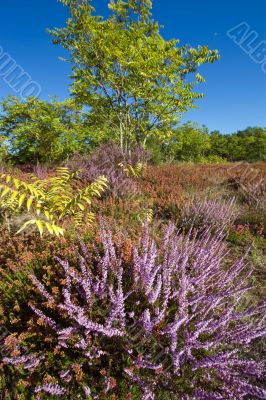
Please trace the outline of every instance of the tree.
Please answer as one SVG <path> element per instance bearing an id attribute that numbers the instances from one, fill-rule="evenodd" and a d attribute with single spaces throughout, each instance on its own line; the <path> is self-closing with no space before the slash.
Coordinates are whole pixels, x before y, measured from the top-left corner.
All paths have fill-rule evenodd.
<path id="1" fill-rule="evenodd" d="M 224 158 L 228 158 L 228 142 L 231 136 L 222 134 L 218 131 L 214 131 L 210 133 L 210 142 L 211 144 L 210 155 L 218 156 Z"/>
<path id="2" fill-rule="evenodd" d="M 10 96 L 1 103 L 2 107 L 2 113 L 0 116 L 0 133 L 2 150 L 1 153 L 5 153 L 5 158 L 11 159 L 17 163 L 34 163 L 39 162 L 43 163 L 60 161 L 76 151 L 82 152 L 88 147 L 90 143 L 88 139 L 88 130 L 84 124 L 84 118 L 81 110 L 77 108 L 73 100 L 67 100 L 63 102 L 59 102 L 53 97 L 50 103 L 33 97 L 28 98 L 26 102 L 22 102 L 19 98 Z"/>
<path id="3" fill-rule="evenodd" d="M 170 140 L 165 148 L 168 159 L 176 160 L 189 161 L 199 161 L 206 155 L 210 148 L 210 136 L 206 127 L 198 125 L 194 123 L 189 122 L 178 128 L 175 129 Z"/>
<path id="4" fill-rule="evenodd" d="M 235 132 L 237 133 L 223 135 L 217 131 L 212 132 L 210 136 L 211 144 L 211 149 L 210 153 L 213 155 L 217 155 L 227 159 L 231 161 L 240 161 L 244 160 L 251 161 L 266 160 L 266 129 L 258 127 L 249 127 L 244 130 Z"/>
<path id="5" fill-rule="evenodd" d="M 178 122 L 180 114 L 193 106 L 195 99 L 201 98 L 202 94 L 194 91 L 195 84 L 204 80 L 196 71 L 201 64 L 213 62 L 219 58 L 217 50 L 211 51 L 205 46 L 192 49 L 189 45 L 178 47 L 178 40 L 166 40 L 161 36 L 159 24 L 153 21 L 151 16 L 152 0 L 109 0 L 110 16 L 106 19 L 96 15 L 94 9 L 89 0 L 60 0 L 69 7 L 70 17 L 65 28 L 50 30 L 56 44 L 60 44 L 70 52 L 70 60 L 73 64 L 73 77 L 72 93 L 80 104 L 88 106 L 91 112 L 90 119 L 95 128 L 113 133 L 115 140 L 119 140 L 121 147 L 124 152 L 128 151 L 133 144 L 144 145 L 154 135 L 163 139 L 171 134 L 171 129 Z M 189 82 L 185 79 L 192 73 L 194 78 L 189 77 Z"/>
<path id="6" fill-rule="evenodd" d="M 266 159 L 266 129 L 261 128 L 257 127 L 249 127 L 242 131 L 238 131 L 236 134 L 243 148 L 243 152 L 245 155 L 245 159 L 251 161 L 263 160 L 264 162 Z"/>

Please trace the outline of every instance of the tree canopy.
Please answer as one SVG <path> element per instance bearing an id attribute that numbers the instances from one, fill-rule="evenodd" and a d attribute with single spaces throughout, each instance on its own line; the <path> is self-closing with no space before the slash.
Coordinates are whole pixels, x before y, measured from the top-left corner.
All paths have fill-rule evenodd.
<path id="1" fill-rule="evenodd" d="M 145 144 L 150 137 L 155 135 L 163 140 L 171 134 L 171 128 L 177 124 L 181 113 L 194 106 L 194 101 L 204 95 L 195 90 L 195 84 L 205 81 L 196 70 L 201 64 L 213 62 L 219 58 L 217 50 L 210 51 L 206 45 L 193 48 L 188 45 L 180 46 L 177 39 L 167 40 L 163 38 L 159 24 L 153 20 L 151 12 L 152 0 L 110 0 L 108 5 L 110 10 L 110 16 L 105 19 L 97 14 L 90 1 L 86 0 L 61 0 L 69 9 L 70 17 L 65 28 L 50 30 L 54 38 L 54 43 L 61 45 L 70 52 L 70 60 L 73 66 L 72 79 L 72 94 L 80 104 L 88 106 L 90 110 L 90 119 L 97 130 L 106 132 L 115 140 L 120 142 L 121 147 L 125 152 L 131 148 L 132 144 Z"/>
<path id="2" fill-rule="evenodd" d="M 215 62 L 219 57 L 218 50 L 211 50 L 206 46 L 192 47 L 188 45 L 181 45 L 177 39 L 165 40 L 161 32 L 161 27 L 152 17 L 152 0 L 108 0 L 109 14 L 106 18 L 98 15 L 90 0 L 58 0 L 69 8 L 69 16 L 65 27 L 50 30 L 54 43 L 59 44 L 67 50 L 72 67 L 71 98 L 60 103 L 55 97 L 48 102 L 30 96 L 25 102 L 14 96 L 8 97 L 0 103 L 2 110 L 0 114 L 0 158 L 18 163 L 54 163 L 62 161 L 75 152 L 83 153 L 104 142 L 112 141 L 120 144 L 123 155 L 129 154 L 135 145 L 150 149 L 155 159 L 163 161 L 189 161 L 198 162 L 213 161 L 266 160 L 266 128 L 251 127 L 233 134 L 223 135 L 218 131 L 209 133 L 207 128 L 190 122 L 180 126 L 180 116 L 189 109 L 195 107 L 195 101 L 203 96 L 198 90 L 197 85 L 205 80 L 197 71 L 202 64 Z"/>
<path id="3" fill-rule="evenodd" d="M 170 140 L 160 148 L 163 155 L 163 160 L 170 161 L 181 161 L 204 162 L 220 161 L 224 160 L 233 161 L 240 161 L 244 160 L 249 161 L 266 161 L 266 128 L 254 127 L 248 127 L 247 129 L 230 134 L 222 134 L 218 131 L 209 132 L 207 128 L 194 123 L 189 122 L 174 130 Z"/>
<path id="4" fill-rule="evenodd" d="M 54 97 L 48 102 L 32 97 L 28 98 L 25 102 L 14 96 L 10 96 L 1 102 L 2 110 L 0 117 L 1 153 L 6 159 L 10 159 L 18 163 L 34 163 L 39 162 L 43 163 L 60 161 L 75 152 L 83 152 L 88 146 L 90 142 L 88 128 L 84 122 L 84 116 L 82 112 L 71 99 L 59 103 Z"/>

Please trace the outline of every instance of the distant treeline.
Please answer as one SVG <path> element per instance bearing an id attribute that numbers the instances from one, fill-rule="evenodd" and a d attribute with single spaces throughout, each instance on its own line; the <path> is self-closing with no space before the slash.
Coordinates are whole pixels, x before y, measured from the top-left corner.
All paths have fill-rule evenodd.
<path id="1" fill-rule="evenodd" d="M 189 122 L 182 126 L 174 130 L 168 142 L 159 148 L 155 149 L 154 154 L 155 161 L 159 161 L 160 155 L 167 161 L 217 162 L 225 160 L 230 161 L 239 161 L 243 160 L 250 161 L 266 161 L 266 128 L 256 127 L 249 127 L 244 130 L 229 134 L 222 134 L 218 131 L 209 132 L 205 126 L 200 126 Z"/>
<path id="2" fill-rule="evenodd" d="M 226 158 L 231 161 L 245 160 L 254 161 L 261 160 L 266 161 L 266 128 L 250 127 L 246 129 L 232 134 L 223 135 L 218 131 L 212 132 L 210 135 L 211 150 L 210 153 L 216 155 Z"/>

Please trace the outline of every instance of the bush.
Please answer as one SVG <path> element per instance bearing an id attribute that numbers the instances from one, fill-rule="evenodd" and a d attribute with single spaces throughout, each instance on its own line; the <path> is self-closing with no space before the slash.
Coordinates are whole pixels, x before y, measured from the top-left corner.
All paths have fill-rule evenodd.
<path id="1" fill-rule="evenodd" d="M 130 157 L 125 158 L 119 146 L 111 142 L 101 146 L 93 152 L 91 156 L 88 157 L 79 155 L 74 156 L 67 164 L 70 170 L 73 172 L 77 170 L 82 170 L 82 174 L 81 176 L 84 182 L 90 183 L 100 175 L 103 175 L 107 178 L 109 190 L 105 192 L 114 195 L 112 196 L 121 197 L 130 194 L 139 193 L 135 180 L 127 174 L 125 169 L 122 165 L 126 166 L 128 164 L 134 167 L 139 163 L 144 164 L 147 160 L 148 156 L 142 148 L 137 147 L 132 150 Z"/>
<path id="2" fill-rule="evenodd" d="M 233 198 L 228 201 L 212 200 L 206 199 L 201 199 L 193 198 L 192 201 L 187 203 L 183 208 L 181 212 L 181 226 L 188 230 L 193 226 L 198 230 L 204 230 L 205 228 L 209 228 L 213 230 L 228 230 L 237 217 L 237 212 L 235 204 L 235 199 Z"/>
<path id="3" fill-rule="evenodd" d="M 207 156 L 198 158 L 197 162 L 201 164 L 224 164 L 228 161 L 226 159 L 218 155 L 211 155 Z"/>
<path id="4" fill-rule="evenodd" d="M 90 251 L 81 241 L 81 254 L 76 265 L 63 259 L 57 259 L 61 268 L 52 272 L 58 274 L 58 284 L 51 288 L 46 276 L 29 277 L 39 293 L 29 304 L 28 318 L 23 320 L 23 328 L 6 336 L 4 349 L 7 353 L 3 360 L 2 379 L 9 383 L 9 394 L 21 399 L 61 397 L 65 398 L 120 399 L 149 399 L 163 398 L 198 399 L 265 398 L 266 391 L 259 387 L 264 372 L 262 363 L 248 357 L 252 342 L 266 336 L 266 329 L 264 317 L 265 304 L 249 307 L 244 302 L 244 296 L 250 289 L 247 283 L 252 271 L 242 258 L 232 265 L 225 268 L 223 261 L 227 250 L 220 232 L 211 237 L 207 230 L 199 238 L 177 234 L 173 226 L 169 225 L 164 234 L 163 240 L 156 244 L 147 228 L 138 244 L 133 247 L 132 256 L 125 258 L 121 250 L 122 243 L 115 246 L 109 229 L 101 222 L 101 244 Z"/>
<path id="5" fill-rule="evenodd" d="M 228 174 L 231 178 L 227 182 L 236 190 L 238 190 L 238 194 L 240 199 L 244 203 L 248 203 L 252 207 L 258 210 L 258 212 L 265 212 L 266 208 L 266 172 L 265 167 L 266 163 L 262 164 L 258 163 L 254 164 L 250 164 L 246 162 L 233 164 L 228 170 Z"/>

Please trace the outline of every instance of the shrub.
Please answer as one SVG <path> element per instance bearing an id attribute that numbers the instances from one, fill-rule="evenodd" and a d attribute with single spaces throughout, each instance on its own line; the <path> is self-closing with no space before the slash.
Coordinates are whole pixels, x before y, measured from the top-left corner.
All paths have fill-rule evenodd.
<path id="1" fill-rule="evenodd" d="M 142 148 L 137 147 L 132 150 L 130 157 L 125 158 L 119 146 L 111 142 L 101 146 L 93 152 L 91 156 L 87 157 L 83 157 L 79 155 L 74 156 L 67 164 L 71 172 L 82 169 L 82 173 L 81 177 L 84 182 L 90 183 L 100 175 L 104 175 L 108 181 L 108 190 L 105 194 L 111 194 L 117 197 L 122 197 L 125 195 L 137 193 L 139 192 L 135 181 L 133 178 L 137 176 L 134 172 L 141 172 L 140 166 L 144 164 L 147 160 L 148 156 Z"/>
<path id="2" fill-rule="evenodd" d="M 198 163 L 203 164 L 224 164 L 228 161 L 226 159 L 218 155 L 209 155 L 207 156 L 199 157 L 197 160 Z"/>
<path id="3" fill-rule="evenodd" d="M 237 215 L 235 204 L 235 199 L 233 198 L 228 201 L 212 200 L 206 199 L 198 199 L 194 197 L 193 199 L 184 206 L 181 212 L 181 226 L 189 230 L 193 225 L 198 231 L 203 230 L 207 228 L 211 228 L 213 230 L 228 229 L 236 219 Z"/>
<path id="4" fill-rule="evenodd" d="M 181 175 L 176 167 L 168 166 L 148 166 L 146 172 L 145 170 L 144 179 L 140 183 L 140 188 L 147 199 L 152 199 L 154 208 L 157 215 L 161 218 L 169 218 L 176 219 L 180 209 L 183 205 L 186 197 L 182 186 L 180 183 Z"/>
<path id="5" fill-rule="evenodd" d="M 102 221 L 100 248 L 90 252 L 82 241 L 78 267 L 65 260 L 57 259 L 65 276 L 61 282 L 62 288 L 49 289 L 42 277 L 30 276 L 32 282 L 40 294 L 28 305 L 32 311 L 28 320 L 24 322 L 25 330 L 9 334 L 5 340 L 5 350 L 9 353 L 4 357 L 2 370 L 14 393 L 21 393 L 19 384 L 24 386 L 25 399 L 49 397 L 107 399 L 144 399 L 149 400 L 158 398 L 203 399 L 224 399 L 265 398 L 266 392 L 260 385 L 264 372 L 263 363 L 248 357 L 252 342 L 266 336 L 265 315 L 265 303 L 250 308 L 242 303 L 250 288 L 247 283 L 252 271 L 243 258 L 225 269 L 223 262 L 227 250 L 221 232 L 212 237 L 206 230 L 199 239 L 190 235 L 184 236 L 176 233 L 173 226 L 169 225 L 161 242 L 157 244 L 152 239 L 147 228 L 139 244 L 133 248 L 132 257 L 125 259 L 119 245 L 114 246 L 111 233 Z M 11 371 L 17 370 L 15 378 Z"/>
<path id="6" fill-rule="evenodd" d="M 157 166 L 148 166 L 145 171 L 143 179 L 138 183 L 145 196 L 153 200 L 155 212 L 159 217 L 175 220 L 179 218 L 181 209 L 191 196 L 191 194 L 199 194 L 207 191 L 211 188 L 223 188 L 223 186 L 228 179 L 228 165 L 215 164 L 201 165 L 200 164 L 192 165 L 191 164 L 168 164 Z"/>
<path id="7" fill-rule="evenodd" d="M 228 175 L 230 176 L 229 182 L 234 188 L 238 190 L 239 197 L 243 200 L 242 201 L 247 203 L 254 208 L 258 209 L 258 212 L 265 212 L 266 208 L 266 176 L 265 165 L 260 163 L 256 164 L 252 164 L 245 162 L 239 162 L 241 163 L 236 163 L 231 166 L 228 171 Z"/>
<path id="8" fill-rule="evenodd" d="M 259 209 L 246 205 L 247 206 L 242 206 L 242 211 L 235 223 L 237 225 L 249 225 L 250 230 L 254 236 L 264 236 L 266 239 L 266 213 L 262 211 L 264 210 Z"/>

